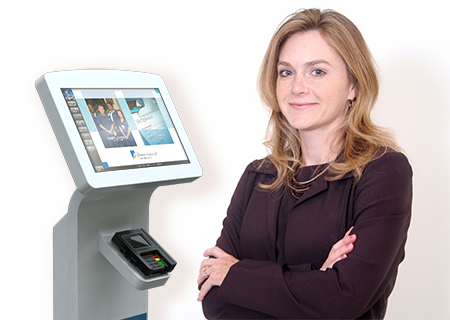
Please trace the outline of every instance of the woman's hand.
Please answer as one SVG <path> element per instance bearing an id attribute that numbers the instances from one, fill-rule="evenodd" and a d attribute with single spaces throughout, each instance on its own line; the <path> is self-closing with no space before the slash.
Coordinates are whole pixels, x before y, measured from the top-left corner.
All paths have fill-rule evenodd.
<path id="1" fill-rule="evenodd" d="M 354 243 L 358 237 L 354 234 L 349 236 L 350 233 L 353 228 L 352 226 L 341 240 L 334 244 L 329 254 L 327 259 L 323 265 L 320 269 L 322 271 L 326 271 L 327 268 L 332 268 L 335 263 L 343 259 L 347 258 L 347 254 L 353 250 L 354 246 Z"/>
<path id="2" fill-rule="evenodd" d="M 198 297 L 198 301 L 202 301 L 206 295 L 213 286 L 220 286 L 228 273 L 231 266 L 240 261 L 233 256 L 228 254 L 224 251 L 218 247 L 212 247 L 214 248 L 207 249 L 203 255 L 206 257 L 212 257 L 204 260 L 201 264 L 198 280 L 199 285 L 204 281 Z"/>

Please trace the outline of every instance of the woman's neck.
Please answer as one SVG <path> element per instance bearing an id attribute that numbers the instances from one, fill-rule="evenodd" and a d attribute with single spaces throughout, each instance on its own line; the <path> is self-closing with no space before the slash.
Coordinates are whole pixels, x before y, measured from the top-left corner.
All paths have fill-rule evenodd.
<path id="1" fill-rule="evenodd" d="M 332 162 L 336 159 L 343 146 L 343 140 L 336 137 L 325 136 L 315 135 L 309 135 L 302 134 L 300 140 L 301 138 L 302 156 L 302 162 L 304 166 L 310 166 L 323 164 Z"/>

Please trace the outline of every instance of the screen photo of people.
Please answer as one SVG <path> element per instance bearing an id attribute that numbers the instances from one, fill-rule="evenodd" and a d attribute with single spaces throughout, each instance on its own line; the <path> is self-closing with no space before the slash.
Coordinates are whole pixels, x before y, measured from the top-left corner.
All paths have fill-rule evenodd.
<path id="1" fill-rule="evenodd" d="M 117 100 L 113 98 L 109 98 L 107 99 L 85 99 L 87 105 L 101 138 L 105 148 L 111 148 L 137 146 L 131 130 Z"/>

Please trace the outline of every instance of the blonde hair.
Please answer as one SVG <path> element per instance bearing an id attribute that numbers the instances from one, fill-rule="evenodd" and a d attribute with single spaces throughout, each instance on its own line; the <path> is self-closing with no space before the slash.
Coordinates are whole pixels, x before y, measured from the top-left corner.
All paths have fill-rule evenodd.
<path id="1" fill-rule="evenodd" d="M 276 168 L 278 172 L 277 178 L 272 184 L 260 186 L 264 189 L 274 190 L 284 185 L 294 190 L 292 180 L 296 173 L 301 167 L 302 152 L 299 137 L 296 129 L 292 127 L 282 113 L 278 103 L 276 94 L 277 76 L 277 65 L 280 51 L 282 46 L 291 35 L 300 32 L 318 30 L 327 42 L 343 59 L 347 67 L 349 79 L 356 88 L 357 95 L 350 108 L 346 119 L 340 128 L 344 138 L 344 149 L 340 157 L 331 164 L 328 173 L 327 180 L 338 180 L 348 173 L 353 172 L 356 183 L 360 179 L 365 165 L 391 148 L 395 150 L 399 149 L 392 134 L 372 122 L 370 114 L 377 100 L 379 89 L 379 83 L 374 60 L 363 37 L 357 27 L 347 18 L 338 12 L 331 10 L 308 9 L 298 11 L 287 17 L 274 34 L 264 57 L 260 70 L 258 81 L 258 89 L 262 102 L 269 108 L 270 118 L 264 143 L 270 152 L 268 158 Z"/>

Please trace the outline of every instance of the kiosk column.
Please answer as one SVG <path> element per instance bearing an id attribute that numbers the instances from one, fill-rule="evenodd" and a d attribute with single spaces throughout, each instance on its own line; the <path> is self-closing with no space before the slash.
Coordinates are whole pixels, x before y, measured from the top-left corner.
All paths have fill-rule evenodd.
<path id="1" fill-rule="evenodd" d="M 146 289 L 163 285 L 171 274 L 162 275 L 147 279 L 140 275 L 131 263 L 121 257 L 121 253 L 111 244 L 111 239 L 116 232 L 138 228 L 149 228 L 149 200 L 156 187 L 139 188 L 135 187 L 92 190 L 85 195 L 76 190 L 70 202 L 69 211 L 54 227 L 54 320 L 77 319 L 93 319 L 97 320 L 124 319 L 134 316 L 143 315 L 141 319 L 146 319 L 148 295 Z M 103 255 L 106 254 L 111 260 L 115 257 L 118 264 L 114 265 Z"/>

